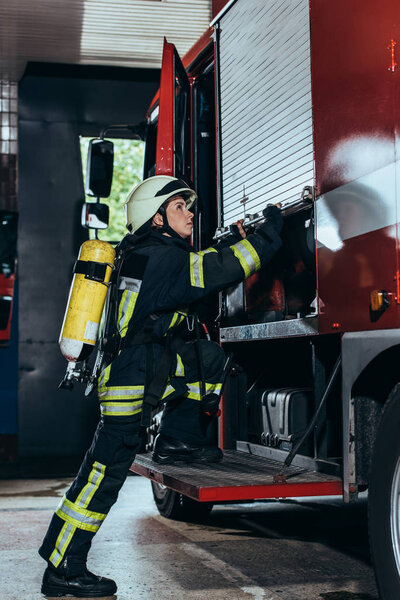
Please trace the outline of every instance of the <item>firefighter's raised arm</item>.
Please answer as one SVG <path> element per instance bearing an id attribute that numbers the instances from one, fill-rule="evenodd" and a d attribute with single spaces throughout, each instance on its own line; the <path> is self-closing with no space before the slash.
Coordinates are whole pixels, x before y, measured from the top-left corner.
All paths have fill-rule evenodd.
<path id="1" fill-rule="evenodd" d="M 176 263 L 172 263 L 169 256 L 169 263 L 159 267 L 171 270 L 171 279 L 163 285 L 159 298 L 162 310 L 177 303 L 188 304 L 201 299 L 210 293 L 219 291 L 250 276 L 257 271 L 270 260 L 282 244 L 280 233 L 283 221 L 278 208 L 273 206 L 265 209 L 266 220 L 253 232 L 244 238 L 241 223 L 236 225 L 237 231 L 222 242 L 203 251 L 195 252 L 189 251 L 186 256 L 182 255 L 177 256 Z"/>

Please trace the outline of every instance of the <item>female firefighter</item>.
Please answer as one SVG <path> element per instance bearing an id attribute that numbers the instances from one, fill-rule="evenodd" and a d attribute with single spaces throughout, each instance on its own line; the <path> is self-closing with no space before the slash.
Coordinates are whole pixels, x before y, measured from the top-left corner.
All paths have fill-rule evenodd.
<path id="1" fill-rule="evenodd" d="M 166 403 L 159 433 L 154 444 L 153 461 L 160 463 L 187 462 L 217 462 L 223 459 L 222 451 L 207 439 L 207 426 L 217 414 L 225 361 L 224 353 L 218 345 L 208 340 L 185 341 L 186 331 L 196 326 L 196 318 L 190 310 L 191 305 L 213 292 L 219 291 L 251 275 L 269 260 L 282 244 L 279 235 L 283 220 L 277 207 L 267 207 L 264 212 L 265 222 L 246 238 L 240 225 L 239 235 L 232 235 L 228 241 L 200 252 L 193 252 L 189 242 L 193 226 L 193 214 L 190 210 L 197 196 L 182 180 L 167 176 L 155 176 L 144 181 L 130 192 L 125 205 L 128 233 L 117 249 L 120 259 L 115 270 L 115 311 L 115 332 L 118 343 L 114 359 L 100 374 L 98 384 L 101 418 L 91 446 L 86 455 L 77 476 L 56 510 L 39 552 L 48 563 L 43 579 L 42 592 L 49 597 L 70 594 L 79 597 L 111 596 L 117 589 L 114 581 L 90 573 L 86 567 L 86 559 L 93 538 L 116 499 L 140 444 L 140 424 L 146 424 L 150 410 L 161 400 Z"/>

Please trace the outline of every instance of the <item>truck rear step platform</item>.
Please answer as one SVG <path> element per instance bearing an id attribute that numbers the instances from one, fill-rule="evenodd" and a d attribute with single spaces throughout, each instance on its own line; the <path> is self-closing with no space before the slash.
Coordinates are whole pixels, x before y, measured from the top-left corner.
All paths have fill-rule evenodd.
<path id="1" fill-rule="evenodd" d="M 342 495 L 342 480 L 338 477 L 324 474 L 298 467 L 292 466 L 285 471 L 286 478 L 281 482 L 277 477 L 282 472 L 283 463 L 271 459 L 233 450 L 225 450 L 223 462 L 216 464 L 197 464 L 159 465 L 151 460 L 151 454 L 138 454 L 130 470 L 200 502 L 226 502 L 262 499 L 330 495 Z"/>

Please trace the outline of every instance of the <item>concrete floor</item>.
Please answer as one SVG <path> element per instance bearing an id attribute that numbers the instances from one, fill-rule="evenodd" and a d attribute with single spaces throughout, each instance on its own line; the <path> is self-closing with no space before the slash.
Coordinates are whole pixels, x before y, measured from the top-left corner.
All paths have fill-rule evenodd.
<path id="1" fill-rule="evenodd" d="M 159 516 L 152 499 L 150 483 L 142 478 L 130 475 L 115 506 L 96 537 L 90 554 L 89 567 L 93 572 L 114 578 L 119 586 L 117 600 L 378 600 L 368 553 L 365 499 L 356 506 L 345 506 L 336 499 L 307 499 L 292 501 L 219 506 L 214 508 L 206 525 L 188 524 L 167 520 Z M 0 600 L 39 600 L 41 577 L 45 564 L 38 555 L 37 550 L 52 513 L 70 480 L 0 480 Z"/>

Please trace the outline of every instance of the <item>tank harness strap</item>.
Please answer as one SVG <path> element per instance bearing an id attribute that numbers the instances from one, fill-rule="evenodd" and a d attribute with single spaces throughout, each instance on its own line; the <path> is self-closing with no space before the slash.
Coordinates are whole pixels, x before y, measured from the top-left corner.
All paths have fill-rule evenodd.
<path id="1" fill-rule="evenodd" d="M 153 332 L 154 323 L 161 315 L 154 314 L 149 316 L 142 324 L 142 326 L 133 335 L 128 333 L 122 341 L 122 347 L 125 348 L 137 345 L 145 345 L 146 358 L 145 377 L 145 386 L 141 422 L 141 427 L 149 427 L 151 423 L 151 417 L 152 413 L 159 405 L 169 378 L 172 367 L 174 363 L 176 353 L 179 353 L 179 349 L 184 345 L 184 341 L 175 333 L 171 332 L 163 337 L 156 336 Z M 154 349 L 154 343 L 164 346 L 164 350 L 157 365 L 157 369 L 155 369 Z"/>
<path id="2" fill-rule="evenodd" d="M 80 274 L 84 274 L 86 279 L 88 279 L 102 283 L 104 283 L 107 267 L 112 266 L 107 263 L 100 263 L 92 261 L 88 261 L 76 260 L 73 270 L 73 273 Z"/>

